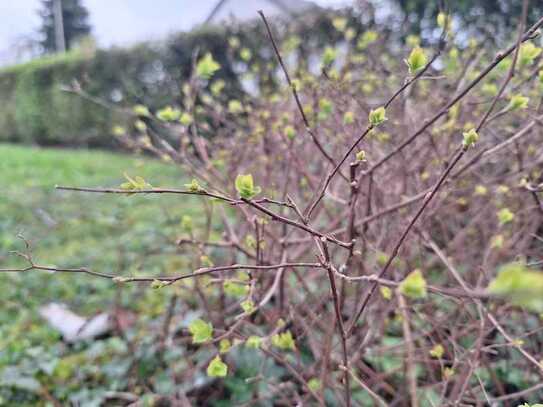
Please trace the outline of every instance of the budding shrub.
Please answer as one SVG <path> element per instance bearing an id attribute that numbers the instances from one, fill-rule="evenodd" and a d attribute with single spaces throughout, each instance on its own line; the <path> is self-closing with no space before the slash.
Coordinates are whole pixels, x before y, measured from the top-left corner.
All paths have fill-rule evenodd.
<path id="1" fill-rule="evenodd" d="M 277 71 L 280 88 L 260 88 L 257 95 L 231 101 L 213 77 L 221 68 L 208 52 L 197 59 L 192 79 L 183 88 L 184 102 L 179 106 L 169 105 L 155 113 L 135 105 L 134 129 L 114 135 L 129 148 L 149 152 L 184 169 L 191 183 L 155 186 L 152 181 L 127 175 L 122 188 L 126 193 L 159 192 L 161 188 L 176 188 L 199 197 L 207 205 L 189 227 L 179 228 L 180 254 L 196 265 L 194 270 L 171 270 L 167 277 L 190 275 L 160 287 L 155 295 L 180 297 L 171 313 L 193 313 L 199 317 L 172 325 L 168 346 L 183 349 L 186 369 L 179 360 L 170 360 L 171 368 L 180 368 L 176 383 L 208 373 L 201 385 L 210 389 L 216 379 L 222 384 L 214 399 L 234 398 L 236 402 L 324 404 L 407 405 L 418 397 L 422 405 L 445 405 L 449 402 L 478 403 L 535 385 L 541 379 L 541 368 L 511 347 L 510 338 L 524 337 L 523 351 L 540 361 L 542 334 L 534 330 L 542 302 L 523 297 L 542 297 L 543 275 L 538 269 L 543 246 L 541 175 L 543 153 L 538 105 L 543 84 L 533 72 L 540 57 L 537 42 L 523 42 L 517 73 L 482 126 L 478 125 L 492 103 L 488 86 L 499 89 L 513 62 L 513 53 L 502 54 L 502 61 L 478 82 L 477 75 L 493 62 L 497 50 L 483 49 L 477 41 L 457 41 L 451 32 L 436 64 L 428 65 L 440 44 L 392 49 L 386 37 L 373 31 L 349 32 L 349 21 L 335 21 L 333 27 L 345 37 L 342 48 L 325 48 L 318 74 L 306 69 L 305 60 L 296 61 L 296 38 L 276 36 L 291 84 Z M 245 53 L 247 78 L 270 74 Z M 187 394 L 195 404 L 211 402 L 202 388 L 191 387 Z M 143 118 L 168 130 L 163 138 L 150 127 L 136 124 Z M 449 102 L 466 88 L 466 94 L 450 106 Z M 232 38 L 233 52 L 240 46 Z"/>

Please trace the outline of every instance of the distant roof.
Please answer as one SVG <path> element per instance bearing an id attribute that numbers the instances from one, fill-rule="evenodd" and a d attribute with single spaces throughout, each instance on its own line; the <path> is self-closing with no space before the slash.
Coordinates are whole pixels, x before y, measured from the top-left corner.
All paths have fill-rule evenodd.
<path id="1" fill-rule="evenodd" d="M 224 20 L 233 19 L 242 21 L 256 18 L 258 10 L 262 10 L 267 15 L 275 15 L 280 14 L 284 15 L 295 14 L 308 9 L 317 7 L 315 3 L 305 0 L 217 0 L 216 4 L 210 11 L 205 23 L 217 23 Z"/>

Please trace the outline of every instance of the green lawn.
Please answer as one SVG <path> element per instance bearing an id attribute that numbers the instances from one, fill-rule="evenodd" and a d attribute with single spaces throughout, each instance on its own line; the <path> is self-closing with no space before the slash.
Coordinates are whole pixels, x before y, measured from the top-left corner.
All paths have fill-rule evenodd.
<path id="1" fill-rule="evenodd" d="M 194 207 L 194 200 L 170 196 L 118 196 L 59 191 L 54 189 L 55 185 L 84 186 L 117 186 L 124 181 L 123 173 L 142 176 L 154 185 L 182 186 L 183 180 L 179 169 L 149 159 L 99 152 L 45 149 L 0 145 L 0 173 L 2 177 L 2 193 L 0 197 L 0 244 L 1 262 L 10 261 L 4 257 L 7 251 L 21 247 L 16 236 L 19 232 L 31 242 L 37 259 L 44 262 L 68 266 L 83 265 L 92 265 L 97 268 L 117 267 L 111 261 L 119 258 L 120 251 L 127 251 L 126 255 L 159 246 L 169 235 L 172 226 L 178 227 L 180 216 Z"/>
<path id="2" fill-rule="evenodd" d="M 87 186 L 117 186 L 124 181 L 123 173 L 142 176 L 154 186 L 181 187 L 186 180 L 178 168 L 146 158 L 100 152 L 33 148 L 0 144 L 1 191 L 0 196 L 0 268 L 21 266 L 25 263 L 8 253 L 12 250 L 23 250 L 24 246 L 17 236 L 20 232 L 31 244 L 34 259 L 38 263 L 70 267 L 86 266 L 98 271 L 123 275 L 186 272 L 188 267 L 171 243 L 180 232 L 180 219 L 184 214 L 194 215 L 200 210 L 197 199 L 176 196 L 122 196 L 56 191 L 54 185 Z M 143 318 L 159 315 L 164 309 L 168 297 L 143 287 L 117 287 L 109 281 L 82 275 L 53 275 L 41 272 L 30 272 L 25 274 L 0 274 L 0 405 L 36 405 L 40 391 L 36 385 L 55 390 L 55 397 L 64 401 L 83 400 L 82 405 L 92 405 L 91 400 L 99 400 L 101 391 L 124 388 L 124 375 L 120 373 L 116 380 L 114 367 L 110 377 L 93 380 L 94 376 L 73 378 L 69 370 L 83 363 L 94 364 L 97 350 L 67 349 L 59 341 L 58 334 L 47 326 L 37 314 L 37 307 L 50 301 L 67 303 L 75 312 L 88 315 L 120 305 L 138 312 L 145 311 Z M 101 342 L 106 352 L 112 340 Z M 1 386 L 9 382 L 16 387 Z M 126 360 L 121 355 L 118 364 Z M 122 348 L 117 342 L 113 347 Z"/>

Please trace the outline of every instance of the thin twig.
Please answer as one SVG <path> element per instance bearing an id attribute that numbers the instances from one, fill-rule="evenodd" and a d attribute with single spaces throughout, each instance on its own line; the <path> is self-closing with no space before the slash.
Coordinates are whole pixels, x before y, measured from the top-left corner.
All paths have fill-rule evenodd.
<path id="1" fill-rule="evenodd" d="M 409 320 L 409 315 L 405 299 L 401 293 L 397 290 L 398 305 L 402 316 L 402 324 L 405 342 L 407 349 L 407 356 L 406 360 L 407 366 L 407 378 L 409 385 L 409 390 L 411 403 L 411 407 L 418 407 L 417 386 L 417 378 L 414 357 L 415 359 L 414 351 L 415 353 Z"/>
<path id="2" fill-rule="evenodd" d="M 336 166 L 334 159 L 328 154 L 312 130 L 300 100 L 296 87 L 292 81 L 284 63 L 268 22 L 262 10 L 258 11 L 264 23 L 270 40 L 276 56 L 294 97 L 298 110 L 299 111 L 307 131 L 320 152 L 333 166 Z M 341 174 L 343 178 L 347 180 L 345 176 Z"/>

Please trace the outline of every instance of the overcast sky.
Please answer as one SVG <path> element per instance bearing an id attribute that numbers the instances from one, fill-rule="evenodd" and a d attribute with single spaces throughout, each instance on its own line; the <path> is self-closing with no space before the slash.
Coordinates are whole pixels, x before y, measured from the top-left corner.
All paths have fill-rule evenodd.
<path id="1" fill-rule="evenodd" d="M 217 0 L 82 0 L 89 11 L 93 33 L 100 46 L 119 45 L 125 45 L 148 39 L 158 39 L 171 32 L 190 29 L 194 24 L 202 22 L 213 7 Z M 0 64 L 5 63 L 7 59 L 13 58 L 11 47 L 25 38 L 35 35 L 40 23 L 37 11 L 40 7 L 40 0 L 0 0 Z M 345 0 L 314 0 L 315 3 L 325 6 L 330 6 L 352 3 Z"/>

